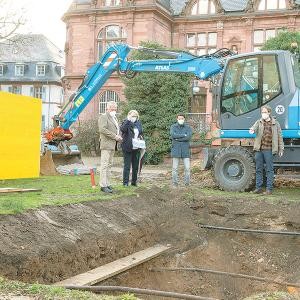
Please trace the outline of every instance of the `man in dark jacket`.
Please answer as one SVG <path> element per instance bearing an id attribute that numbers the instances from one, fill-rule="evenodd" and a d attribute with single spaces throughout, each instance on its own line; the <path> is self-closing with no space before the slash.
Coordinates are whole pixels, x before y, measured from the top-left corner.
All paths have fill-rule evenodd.
<path id="1" fill-rule="evenodd" d="M 177 122 L 171 126 L 170 131 L 172 142 L 171 157 L 172 155 L 173 161 L 172 174 L 172 178 L 173 186 L 176 187 L 178 186 L 178 168 L 180 159 L 183 159 L 184 167 L 184 179 L 186 187 L 190 184 L 190 142 L 192 135 L 192 129 L 189 125 L 185 123 L 185 116 L 182 114 L 177 114 Z"/>

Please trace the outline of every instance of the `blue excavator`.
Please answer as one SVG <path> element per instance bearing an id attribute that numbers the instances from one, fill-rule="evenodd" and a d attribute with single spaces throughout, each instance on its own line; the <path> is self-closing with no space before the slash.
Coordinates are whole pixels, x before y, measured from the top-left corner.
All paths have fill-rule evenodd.
<path id="1" fill-rule="evenodd" d="M 204 150 L 205 156 L 204 167 L 213 169 L 213 173 L 218 186 L 222 189 L 230 191 L 244 191 L 252 188 L 255 178 L 255 166 L 252 149 L 253 135 L 249 134 L 249 129 L 260 116 L 260 108 L 266 104 L 272 107 L 274 113 L 281 126 L 285 144 L 285 152 L 283 158 L 275 157 L 275 167 L 300 167 L 300 80 L 299 59 L 287 51 L 265 51 L 236 55 L 228 49 L 221 49 L 211 54 L 196 56 L 188 52 L 150 49 L 142 47 L 134 48 L 124 44 L 116 44 L 109 47 L 99 61 L 88 70 L 80 86 L 77 91 L 64 106 L 58 115 L 54 117 L 54 128 L 45 134 L 49 146 L 59 146 L 65 152 L 71 152 L 64 143 L 73 137 L 70 127 L 78 118 L 80 114 L 114 72 L 127 78 L 131 78 L 141 72 L 190 73 L 200 80 L 210 80 L 213 84 L 213 114 L 219 129 L 219 136 L 222 142 L 220 147 L 211 147 Z M 128 60 L 128 55 L 133 49 L 148 52 L 167 57 L 163 59 L 147 60 Z"/>

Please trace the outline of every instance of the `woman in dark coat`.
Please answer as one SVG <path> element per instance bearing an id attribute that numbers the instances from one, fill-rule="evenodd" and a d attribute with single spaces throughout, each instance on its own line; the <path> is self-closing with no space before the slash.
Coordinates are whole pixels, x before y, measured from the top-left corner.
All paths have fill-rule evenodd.
<path id="1" fill-rule="evenodd" d="M 123 140 L 122 141 L 121 146 L 123 153 L 124 162 L 123 175 L 123 185 L 128 187 L 129 183 L 130 168 L 132 167 L 132 174 L 131 185 L 136 186 L 137 184 L 137 177 L 139 165 L 140 149 L 146 147 L 142 137 L 143 131 L 141 123 L 139 120 L 139 116 L 138 111 L 132 110 L 128 113 L 126 121 L 124 120 L 120 128 L 122 135 Z"/>

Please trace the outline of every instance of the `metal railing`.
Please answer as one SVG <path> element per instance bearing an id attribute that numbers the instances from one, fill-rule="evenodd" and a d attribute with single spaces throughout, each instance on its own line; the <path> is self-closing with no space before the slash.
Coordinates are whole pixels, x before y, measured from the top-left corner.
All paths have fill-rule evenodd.
<path id="1" fill-rule="evenodd" d="M 211 113 L 188 113 L 187 116 L 187 121 L 189 125 L 193 128 L 194 132 L 207 132 L 210 128 L 210 126 L 212 118 Z"/>

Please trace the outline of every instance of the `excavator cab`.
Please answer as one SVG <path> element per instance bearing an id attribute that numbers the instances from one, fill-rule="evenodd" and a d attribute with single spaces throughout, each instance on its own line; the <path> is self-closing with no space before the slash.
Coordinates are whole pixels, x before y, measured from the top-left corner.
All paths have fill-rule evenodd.
<path id="1" fill-rule="evenodd" d="M 255 176 L 255 167 L 252 150 L 253 136 L 249 133 L 249 129 L 261 116 L 261 107 L 268 104 L 272 109 L 272 114 L 280 124 L 282 131 L 285 147 L 284 155 L 281 157 L 275 156 L 274 161 L 275 168 L 300 168 L 300 79 L 299 60 L 288 51 L 262 51 L 260 52 L 237 55 L 228 58 L 216 94 L 217 111 L 221 142 L 222 147 L 218 149 L 212 149 L 212 153 L 207 153 L 206 166 L 213 164 L 214 174 L 218 186 L 225 190 L 239 191 L 250 190 L 254 184 Z"/>
<path id="2" fill-rule="evenodd" d="M 220 100 L 219 98 L 221 117 L 220 121 L 222 130 L 225 130 L 224 138 L 231 133 L 232 137 L 242 130 L 248 130 L 260 116 L 260 110 L 262 106 L 267 105 L 271 106 L 274 114 L 280 124 L 282 129 L 291 129 L 298 130 L 299 123 L 292 120 L 295 119 L 299 120 L 298 113 L 299 102 L 294 99 L 297 88 L 293 74 L 293 56 L 289 53 L 285 51 L 263 51 L 255 53 L 239 55 L 229 59 L 225 68 L 223 79 L 220 86 Z M 294 118 L 290 118 L 292 114 Z"/>

